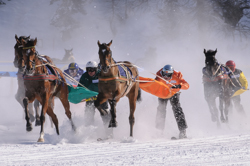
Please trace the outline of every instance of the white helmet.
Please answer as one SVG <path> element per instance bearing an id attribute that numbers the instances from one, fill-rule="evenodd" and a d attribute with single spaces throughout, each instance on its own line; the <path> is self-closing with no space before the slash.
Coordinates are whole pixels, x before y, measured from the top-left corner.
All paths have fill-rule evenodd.
<path id="1" fill-rule="evenodd" d="M 97 68 L 98 66 L 97 62 L 93 61 L 89 61 L 86 65 L 86 68 Z"/>

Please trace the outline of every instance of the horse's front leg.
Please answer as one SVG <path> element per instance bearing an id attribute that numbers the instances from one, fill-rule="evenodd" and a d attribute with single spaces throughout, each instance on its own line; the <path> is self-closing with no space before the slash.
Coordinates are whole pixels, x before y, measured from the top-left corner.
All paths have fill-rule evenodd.
<path id="1" fill-rule="evenodd" d="M 227 124 L 228 120 L 228 113 L 231 106 L 230 96 L 226 96 L 225 99 L 225 111 L 224 109 L 225 113 L 225 121 Z"/>
<path id="2" fill-rule="evenodd" d="M 113 99 L 114 100 L 109 100 L 110 105 L 111 107 L 110 111 L 111 115 L 111 119 L 108 127 L 117 127 L 116 114 L 116 105 L 117 101 Z"/>
<path id="3" fill-rule="evenodd" d="M 49 102 L 49 95 L 46 91 L 41 97 L 42 103 L 41 102 L 42 106 L 42 109 L 40 117 L 41 125 L 40 136 L 38 140 L 38 142 L 44 142 L 44 127 L 45 119 L 45 115 L 47 111 Z"/>
<path id="4" fill-rule="evenodd" d="M 28 97 L 25 97 L 23 100 L 23 104 L 25 113 L 26 125 L 26 131 L 32 131 L 32 125 L 30 121 L 30 117 L 28 116 L 30 116 L 28 112 L 28 106 L 30 99 L 29 101 Z"/>
<path id="5" fill-rule="evenodd" d="M 102 109 L 101 104 L 102 104 L 108 100 L 103 96 L 105 95 L 103 95 L 100 93 L 99 93 L 96 100 L 94 102 L 95 107 L 97 108 L 101 115 L 102 116 L 108 115 L 108 112 L 106 110 Z"/>
<path id="6" fill-rule="evenodd" d="M 39 111 L 39 106 L 40 104 L 38 100 L 35 100 L 34 102 L 35 116 L 35 126 L 40 126 L 41 124 L 39 113 L 40 109 Z"/>

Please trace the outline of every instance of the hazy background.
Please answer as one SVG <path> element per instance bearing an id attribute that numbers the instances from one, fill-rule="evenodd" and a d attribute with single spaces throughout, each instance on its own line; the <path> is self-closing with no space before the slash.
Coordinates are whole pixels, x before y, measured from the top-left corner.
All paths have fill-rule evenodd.
<path id="1" fill-rule="evenodd" d="M 218 49 L 217 56 L 218 62 L 223 63 L 230 59 L 235 61 L 237 67 L 243 71 L 247 79 L 250 80 L 249 65 L 249 22 L 248 15 L 249 1 L 234 2 L 230 0 L 225 1 L 219 0 L 202 1 L 194 0 L 177 1 L 173 0 L 88 0 L 10 0 L 0 0 L 0 39 L 0 61 L 7 63 L 10 67 L 14 58 L 15 33 L 19 36 L 25 35 L 38 38 L 37 51 L 41 54 L 45 54 L 51 57 L 63 59 L 65 49 L 72 49 L 77 62 L 83 67 L 90 60 L 98 61 L 98 50 L 97 41 L 108 43 L 113 40 L 111 47 L 115 61 L 128 60 L 145 69 L 139 75 L 154 78 L 149 72 L 155 73 L 166 64 L 170 64 L 183 73 L 184 78 L 190 85 L 190 89 L 181 92 L 181 104 L 185 114 L 188 125 L 187 133 L 188 137 L 203 137 L 227 134 L 231 135 L 248 133 L 250 128 L 249 121 L 249 91 L 242 94 L 242 103 L 246 112 L 245 116 L 239 115 L 236 111 L 230 113 L 229 124 L 223 124 L 219 129 L 211 120 L 207 104 L 204 98 L 202 79 L 202 69 L 204 65 L 205 57 L 203 53 L 204 49 Z M 30 133 L 26 133 L 22 108 L 14 98 L 17 88 L 16 78 L 0 78 L 0 111 L 2 115 L 0 119 L 0 142 L 17 142 L 30 140 L 36 141 L 40 128 L 36 128 Z M 143 91 L 142 96 L 143 100 L 137 107 L 135 115 L 136 120 L 134 134 L 135 138 L 143 140 L 160 139 L 158 138 L 168 139 L 172 136 L 179 134 L 170 103 L 168 104 L 166 125 L 163 134 L 154 128 L 157 103 L 157 98 Z M 46 136 L 50 142 L 65 140 L 72 142 L 82 142 L 88 139 L 93 140 L 102 135 L 102 123 L 98 112 L 96 112 L 96 126 L 84 127 L 83 118 L 85 103 L 71 105 L 73 116 L 78 128 L 78 137 L 71 135 L 70 126 L 67 120 L 61 103 L 57 100 L 55 110 L 59 120 L 61 136 L 56 136 L 55 128 L 51 129 L 47 121 L 45 130 Z M 122 98 L 117 105 L 117 114 L 118 128 L 114 129 L 115 138 L 121 138 L 129 135 L 129 106 L 127 98 Z M 6 64 L 1 63 L 0 68 L 2 72 L 7 68 Z M 16 137 L 17 132 L 20 137 Z"/>

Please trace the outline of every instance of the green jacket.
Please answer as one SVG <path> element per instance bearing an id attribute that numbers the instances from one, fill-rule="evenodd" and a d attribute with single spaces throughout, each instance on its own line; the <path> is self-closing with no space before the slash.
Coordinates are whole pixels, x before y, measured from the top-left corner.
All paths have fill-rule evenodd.
<path id="1" fill-rule="evenodd" d="M 79 82 L 80 83 L 90 90 L 93 91 L 98 92 L 98 82 L 99 82 L 98 78 L 100 71 L 97 71 L 97 72 L 93 77 L 89 76 L 88 72 L 85 72 L 81 77 Z M 78 84 L 78 86 L 82 86 L 79 84 Z"/>

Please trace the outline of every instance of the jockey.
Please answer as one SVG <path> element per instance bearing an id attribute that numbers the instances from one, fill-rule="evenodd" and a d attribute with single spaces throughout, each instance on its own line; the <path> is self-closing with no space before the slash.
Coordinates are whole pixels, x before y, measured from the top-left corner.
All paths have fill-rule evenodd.
<path id="1" fill-rule="evenodd" d="M 79 67 L 78 64 L 73 62 L 74 63 L 70 63 L 67 70 L 64 70 L 65 73 L 69 75 L 74 79 L 79 82 L 79 81 L 81 77 L 84 72 L 84 70 Z M 67 79 L 66 78 L 67 83 L 71 84 L 72 85 L 77 85 L 77 83 L 69 80 Z"/>
<path id="2" fill-rule="evenodd" d="M 81 84 L 87 88 L 92 91 L 98 92 L 98 82 L 99 82 L 98 78 L 100 71 L 98 70 L 98 66 L 97 62 L 93 61 L 89 61 L 86 65 L 86 71 L 81 77 L 78 86 L 82 86 L 79 84 Z M 94 100 L 97 98 L 95 97 L 94 97 L 90 100 L 86 100 L 85 113 L 84 117 L 86 126 L 87 125 L 89 125 L 93 124 L 94 120 L 95 111 Z M 109 103 L 105 102 L 100 106 L 105 110 L 108 110 L 108 104 Z"/>
<path id="3" fill-rule="evenodd" d="M 179 136 L 180 139 L 185 138 L 187 138 L 186 133 L 186 128 L 188 127 L 186 122 L 184 113 L 180 104 L 179 97 L 180 99 L 180 93 L 178 93 L 181 89 L 186 90 L 189 88 L 189 84 L 182 78 L 182 73 L 178 71 L 174 70 L 174 68 L 170 65 L 166 65 L 161 69 L 155 75 L 160 76 L 155 78 L 155 80 L 162 82 L 171 88 L 172 88 L 172 91 L 178 92 L 171 97 L 166 99 L 158 98 L 158 102 L 159 104 L 157 108 L 156 121 L 156 128 L 163 130 L 165 125 L 166 111 L 167 102 L 170 101 L 179 130 L 180 131 Z M 160 78 L 159 77 L 163 77 L 167 82 Z"/>
<path id="4" fill-rule="evenodd" d="M 229 72 L 229 77 L 230 77 L 232 81 L 234 86 L 233 90 L 235 93 L 231 99 L 233 102 L 237 111 L 243 113 L 244 113 L 244 109 L 240 102 L 241 100 L 240 96 L 239 94 L 243 93 L 248 87 L 248 82 L 246 78 L 241 70 L 236 68 L 235 62 L 231 60 L 230 60 L 226 62 L 226 66 L 230 68 L 231 72 L 230 74 Z"/>

